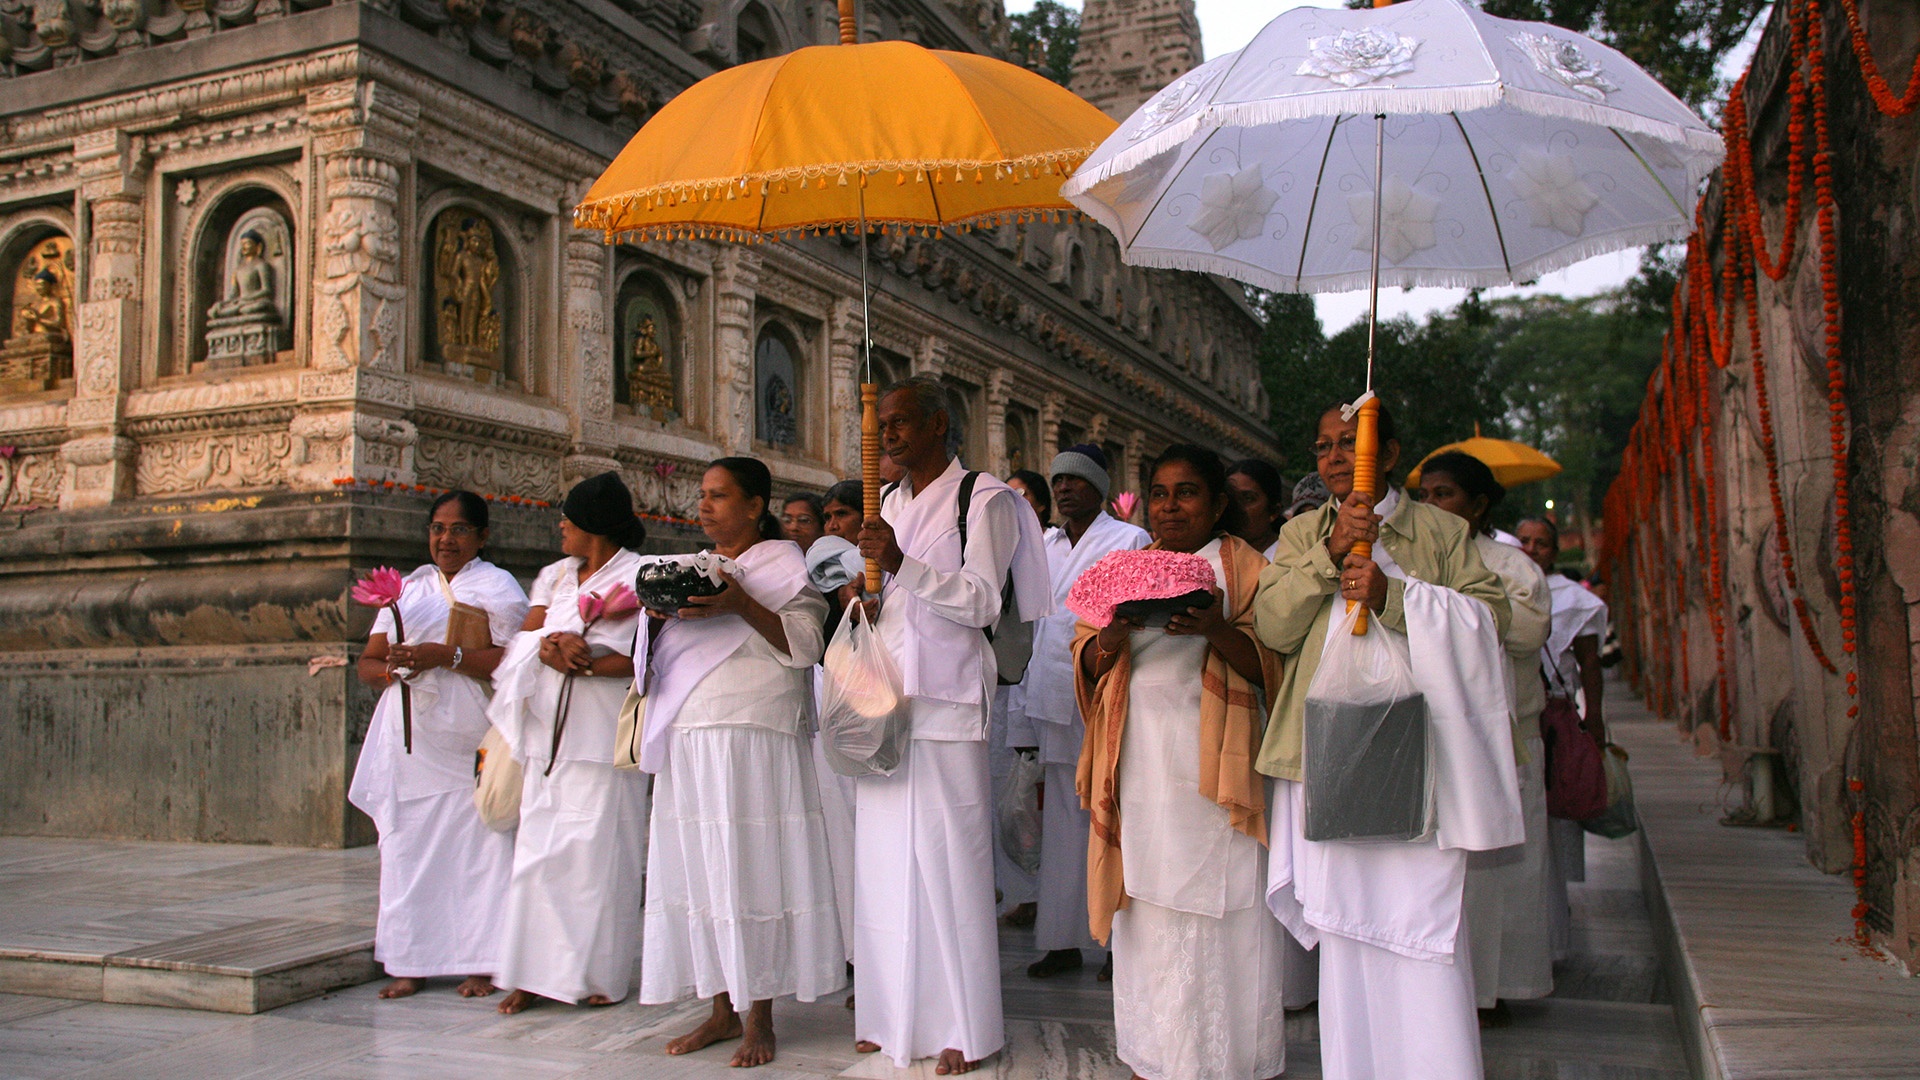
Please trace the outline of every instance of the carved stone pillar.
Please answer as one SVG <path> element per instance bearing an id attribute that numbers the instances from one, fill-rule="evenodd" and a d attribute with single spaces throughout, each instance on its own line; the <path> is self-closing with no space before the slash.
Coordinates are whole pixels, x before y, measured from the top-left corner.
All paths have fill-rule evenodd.
<path id="1" fill-rule="evenodd" d="M 614 456 L 615 440 L 613 418 L 615 372 L 604 290 L 610 274 L 609 251 L 598 233 L 568 229 L 566 239 L 566 319 L 560 379 L 575 429 L 573 447 L 563 463 L 563 485 L 620 468 Z"/>
<path id="2" fill-rule="evenodd" d="M 1116 463 L 1116 471 L 1113 476 L 1115 490 L 1133 491 L 1144 496 L 1145 484 L 1140 477 L 1140 472 L 1146 461 L 1146 435 L 1144 431 L 1136 429 L 1128 435 L 1125 445 L 1125 464 Z"/>
<path id="3" fill-rule="evenodd" d="M 833 305 L 828 324 L 830 431 L 829 459 L 843 476 L 860 476 L 861 442 L 860 438 L 861 406 L 859 388 L 863 374 L 861 340 L 864 329 L 859 300 L 852 298 L 839 298 Z"/>
<path id="4" fill-rule="evenodd" d="M 912 375 L 938 379 L 945 372 L 947 347 L 943 339 L 928 333 L 917 340 L 912 361 Z"/>
<path id="5" fill-rule="evenodd" d="M 67 509 L 99 506 L 133 495 L 134 444 L 119 434 L 123 397 L 138 362 L 141 327 L 141 262 L 145 212 L 145 175 L 148 165 L 142 140 L 119 131 L 92 132 L 77 138 L 74 151 L 89 212 L 91 249 L 88 254 L 86 299 L 79 303 L 75 327 L 74 395 L 67 408 L 69 439 L 60 452 L 68 470 L 60 504 Z"/>
<path id="6" fill-rule="evenodd" d="M 1011 398 L 1012 372 L 1005 369 L 995 369 L 989 374 L 985 391 L 985 428 L 987 444 L 985 467 L 998 476 L 1005 476 L 1010 470 L 1006 433 L 1006 415 Z"/>
<path id="7" fill-rule="evenodd" d="M 373 82 L 342 82 L 309 91 L 307 105 L 323 182 L 323 212 L 309 354 L 310 370 L 300 377 L 299 410 L 291 424 L 293 460 L 289 475 L 294 487 L 324 489 L 341 477 L 412 482 L 415 427 L 403 416 L 412 406 L 412 389 L 405 377 L 407 293 L 399 277 L 401 246 L 401 189 L 419 105 Z"/>
<path id="8" fill-rule="evenodd" d="M 1048 393 L 1044 399 L 1041 411 L 1039 437 L 1040 441 L 1036 461 L 1051 462 L 1059 447 L 1059 430 L 1065 409 L 1065 400 L 1063 395 L 1056 393 Z"/>
<path id="9" fill-rule="evenodd" d="M 730 454 L 751 454 L 754 435 L 754 368 L 753 315 L 761 257 L 742 246 L 722 247 L 714 265 L 716 307 L 714 352 L 715 382 L 712 423 L 714 439 Z"/>

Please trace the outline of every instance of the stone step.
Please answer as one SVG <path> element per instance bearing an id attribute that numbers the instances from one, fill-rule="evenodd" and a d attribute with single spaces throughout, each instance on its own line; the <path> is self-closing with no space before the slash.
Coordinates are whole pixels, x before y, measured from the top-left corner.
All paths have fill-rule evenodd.
<path id="1" fill-rule="evenodd" d="M 130 1004 L 153 1005 L 247 1014 L 257 1013 L 379 977 L 381 970 L 373 959 L 373 927 L 288 918 L 263 918 L 182 934 L 113 951 L 93 951 L 102 943 L 114 943 L 116 927 L 102 925 L 90 939 L 79 926 L 44 944 L 0 943 L 0 992 Z"/>

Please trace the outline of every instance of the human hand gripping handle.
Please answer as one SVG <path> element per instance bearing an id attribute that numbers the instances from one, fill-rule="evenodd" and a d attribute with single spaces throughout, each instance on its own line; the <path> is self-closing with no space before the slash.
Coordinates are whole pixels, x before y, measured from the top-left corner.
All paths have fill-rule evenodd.
<path id="1" fill-rule="evenodd" d="M 898 545 L 893 529 L 884 519 L 877 516 L 869 516 L 864 520 L 860 530 L 858 542 L 861 553 L 869 562 L 889 574 L 898 574 L 904 559 L 904 554 Z M 877 602 L 869 601 L 867 614 L 871 617 L 877 615 Z"/>

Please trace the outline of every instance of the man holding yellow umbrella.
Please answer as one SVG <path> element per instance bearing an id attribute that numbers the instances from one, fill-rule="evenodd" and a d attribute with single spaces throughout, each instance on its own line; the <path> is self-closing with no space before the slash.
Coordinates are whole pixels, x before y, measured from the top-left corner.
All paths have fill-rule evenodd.
<path id="1" fill-rule="evenodd" d="M 862 244 L 864 326 L 868 232 L 926 231 L 1028 220 L 1069 210 L 1059 185 L 1114 129 L 1113 120 L 1038 74 L 987 57 L 928 49 L 906 42 L 858 43 L 852 0 L 840 0 L 841 42 L 728 69 L 690 88 L 660 110 L 597 181 L 576 211 L 576 224 L 616 240 L 707 239 L 748 243 L 853 229 Z M 931 382 L 887 397 L 921 438 L 889 438 L 894 458 L 913 478 L 882 509 L 878 401 L 867 332 L 868 361 L 863 389 L 862 453 L 868 593 L 882 594 L 882 560 L 895 576 L 881 596 L 883 629 L 903 622 L 909 639 L 941 631 L 949 643 L 924 673 L 913 657 L 934 654 L 924 642 L 884 640 L 903 674 L 916 735 L 897 772 L 859 778 L 855 886 L 856 1032 L 862 1052 L 883 1051 L 898 1065 L 935 1055 L 937 1075 L 966 1073 L 1004 1044 L 993 911 L 990 805 L 985 738 L 993 656 L 977 628 L 995 624 L 1008 566 L 1037 565 L 1044 586 L 1045 555 L 1017 536 L 993 535 L 990 507 L 1005 489 L 989 477 L 968 484 L 982 503 L 961 546 L 952 528 L 918 529 L 931 539 L 915 548 L 909 536 L 924 517 L 957 514 L 947 481 L 960 467 L 938 468 L 927 454 L 943 450 L 947 415 Z M 946 592 L 981 593 L 962 619 L 941 606 Z M 708 1027 L 709 1037 L 678 1040 L 674 1050 L 688 1053 L 739 1029 Z M 976 547 L 995 549 L 988 581 L 976 582 Z M 1020 618 L 1038 618 L 1049 604 L 1043 589 L 1037 609 L 1020 591 Z M 773 1058 L 769 1031 L 758 1037 L 768 1051 L 734 1063 L 758 1065 Z"/>

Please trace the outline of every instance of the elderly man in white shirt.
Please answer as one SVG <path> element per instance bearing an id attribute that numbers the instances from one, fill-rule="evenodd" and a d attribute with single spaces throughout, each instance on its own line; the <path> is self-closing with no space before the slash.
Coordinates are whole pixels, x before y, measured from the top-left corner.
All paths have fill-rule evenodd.
<path id="1" fill-rule="evenodd" d="M 1035 944 L 1045 954 L 1027 969 L 1031 978 L 1047 978 L 1082 967 L 1085 951 L 1100 949 L 1090 934 L 1087 897 L 1087 858 L 1090 817 L 1075 795 L 1075 776 L 1085 729 L 1075 695 L 1072 650 L 1076 617 L 1063 606 L 1072 586 L 1086 570 L 1111 551 L 1144 549 L 1152 540 L 1145 530 L 1112 517 L 1103 510 L 1112 486 L 1106 455 L 1098 446 L 1083 443 L 1056 455 L 1048 472 L 1056 510 L 1064 523 L 1045 534 L 1055 612 L 1036 626 L 1033 657 L 1026 681 L 1026 710 L 1032 742 L 1046 771 Z M 1112 977 L 1109 966 L 1102 969 L 1102 979 Z"/>
<path id="2" fill-rule="evenodd" d="M 937 1057 L 936 1075 L 967 1073 L 1004 1045 L 991 848 L 992 809 L 986 735 L 998 664 L 985 631 L 1001 619 L 1004 595 L 1023 621 L 1036 620 L 1051 609 L 1040 523 L 1009 487 L 990 476 L 968 473 L 953 456 L 949 435 L 952 413 L 946 391 L 936 380 L 915 377 L 888 390 L 878 407 L 883 449 L 906 474 L 885 493 L 881 518 L 867 518 L 860 533 L 860 551 L 892 576 L 879 599 L 876 629 L 896 664 L 911 711 L 911 745 L 894 774 L 858 778 L 855 845 L 856 1035 L 861 1052 L 883 1051 L 900 1068 L 919 1058 Z M 960 501 L 969 485 L 963 540 Z"/>

